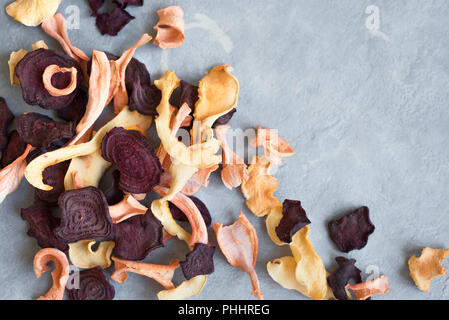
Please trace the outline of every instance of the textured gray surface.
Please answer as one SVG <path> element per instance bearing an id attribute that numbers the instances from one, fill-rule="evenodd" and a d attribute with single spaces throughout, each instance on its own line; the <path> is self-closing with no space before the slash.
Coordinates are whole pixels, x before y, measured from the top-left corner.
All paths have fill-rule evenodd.
<path id="1" fill-rule="evenodd" d="M 164 52 L 151 44 L 137 50 L 136 57 L 146 63 L 154 79 L 158 78 L 167 67 L 176 71 L 179 77 L 189 81 L 198 81 L 213 65 L 227 63 L 233 66 L 241 85 L 238 113 L 232 122 L 233 127 L 248 128 L 259 125 L 277 129 L 297 152 L 276 174 L 279 184 L 277 198 L 301 199 L 311 221 L 311 241 L 330 271 L 334 266 L 334 257 L 341 255 L 328 237 L 326 225 L 329 220 L 361 205 L 369 206 L 376 230 L 363 250 L 351 252 L 348 256 L 356 259 L 360 269 L 369 272 L 373 265 L 390 278 L 391 293 L 375 299 L 449 299 L 449 276 L 433 280 L 430 294 L 420 293 L 408 276 L 407 259 L 425 246 L 449 247 L 447 207 L 449 176 L 448 126 L 449 48 L 448 1 L 371 1 L 225 0 L 146 1 L 144 8 L 129 7 L 129 12 L 137 17 L 116 37 L 100 36 L 85 1 L 64 0 L 59 11 L 63 13 L 70 3 L 80 7 L 81 29 L 68 31 L 73 43 L 90 54 L 92 49 L 107 50 L 118 54 L 133 44 L 144 31 L 153 34 L 151 27 L 157 22 L 156 10 L 173 3 L 184 7 L 187 27 L 185 44 L 180 48 Z M 24 179 L 19 189 L 0 205 L 0 299 L 35 299 L 49 287 L 50 274 L 36 280 L 32 267 L 32 259 L 38 248 L 35 240 L 26 236 L 27 224 L 19 218 L 19 209 L 32 203 L 32 190 Z M 209 187 L 198 193 L 212 212 L 214 222 L 232 223 L 242 208 L 259 233 L 260 247 L 257 268 L 262 291 L 267 299 L 303 299 L 302 294 L 282 288 L 269 277 L 265 267 L 267 262 L 290 253 L 288 249 L 275 246 L 267 235 L 263 220 L 252 215 L 246 208 L 239 190 L 228 191 L 215 173 Z M 27 28 L 9 18 L 2 9 L 0 13 L 1 28 L 0 39 L 0 91 L 16 114 L 28 111 L 44 111 L 27 105 L 22 100 L 20 90 L 9 85 L 7 60 L 11 51 L 30 48 L 32 42 L 43 39 L 53 48 L 60 47 L 38 28 Z M 198 299 L 252 299 L 248 274 L 229 266 L 218 250 L 215 261 L 216 269 Z M 154 299 L 159 286 L 147 278 L 131 275 L 124 285 L 115 284 L 117 299 Z M 188 250 L 184 244 L 172 240 L 166 249 L 160 249 L 145 261 L 165 263 L 175 256 L 181 259 Z M 380 32 L 374 34 L 365 27 L 366 7 L 375 4 L 380 10 Z"/>

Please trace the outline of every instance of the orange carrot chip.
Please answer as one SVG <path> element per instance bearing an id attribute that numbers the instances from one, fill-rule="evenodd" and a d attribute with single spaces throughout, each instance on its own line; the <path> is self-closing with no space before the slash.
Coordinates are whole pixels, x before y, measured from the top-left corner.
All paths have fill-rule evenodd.
<path id="1" fill-rule="evenodd" d="M 147 212 L 148 208 L 141 204 L 134 196 L 130 194 L 126 194 L 122 201 L 116 204 L 109 207 L 109 213 L 111 217 L 114 224 L 120 223 L 121 222 L 136 215 L 143 215 Z"/>
<path id="2" fill-rule="evenodd" d="M 410 272 L 410 275 L 418 288 L 424 292 L 429 292 L 431 284 L 431 281 L 433 278 L 440 277 L 446 274 L 446 269 L 441 265 L 449 253 L 449 249 L 435 249 L 427 247 L 423 249 L 420 257 L 413 256 L 409 259 L 408 263 Z"/>
<path id="3" fill-rule="evenodd" d="M 180 47 L 183 43 L 185 38 L 184 31 L 184 12 L 182 8 L 178 6 L 172 6 L 156 11 L 159 17 L 159 21 L 154 28 L 157 32 L 157 36 L 155 38 L 153 42 L 161 48 L 164 49 Z"/>
<path id="4" fill-rule="evenodd" d="M 280 137 L 277 134 L 274 130 L 270 129 L 263 129 L 258 125 L 257 132 L 256 141 L 252 143 L 254 147 L 263 146 L 265 156 L 268 160 L 270 162 L 275 165 L 279 165 L 282 164 L 282 158 L 286 157 L 290 157 L 294 155 L 294 151 L 292 147 L 285 141 Z"/>
<path id="5" fill-rule="evenodd" d="M 374 295 L 378 295 L 379 294 L 384 295 L 389 292 L 390 289 L 388 281 L 388 277 L 383 275 L 373 280 L 366 282 L 356 284 L 352 285 L 349 284 L 344 288 L 352 290 L 357 301 L 358 300 L 365 300 Z"/>

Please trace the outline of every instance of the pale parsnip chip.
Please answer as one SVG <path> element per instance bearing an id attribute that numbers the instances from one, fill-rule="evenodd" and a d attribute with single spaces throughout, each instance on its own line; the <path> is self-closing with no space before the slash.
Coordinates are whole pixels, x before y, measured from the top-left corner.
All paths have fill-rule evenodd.
<path id="1" fill-rule="evenodd" d="M 351 289 L 354 294 L 356 300 L 365 300 L 369 298 L 374 295 L 384 295 L 389 292 L 390 289 L 387 276 L 384 275 L 370 281 L 356 284 L 349 284 L 345 286 L 345 290 Z"/>
<path id="2" fill-rule="evenodd" d="M 49 264 L 51 262 L 55 263 L 55 267 L 51 274 L 53 282 L 52 286 L 45 295 L 38 298 L 38 300 L 62 300 L 64 293 L 66 284 L 69 278 L 69 263 L 66 256 L 62 251 L 52 248 L 46 248 L 42 249 L 35 255 L 33 263 L 34 271 L 37 278 L 40 278 L 40 276 L 51 268 Z"/>
<path id="3" fill-rule="evenodd" d="M 80 268 L 84 268 L 88 269 L 96 267 L 107 268 L 111 265 L 111 255 L 115 245 L 115 241 L 106 241 L 100 242 L 98 247 L 94 252 L 91 247 L 97 242 L 94 240 L 81 240 L 74 243 L 69 243 L 69 257 L 72 264 Z"/>
<path id="4" fill-rule="evenodd" d="M 440 277 L 446 274 L 446 269 L 441 265 L 449 253 L 449 249 L 436 249 L 427 247 L 423 249 L 420 257 L 413 256 L 409 259 L 408 263 L 410 272 L 410 275 L 418 288 L 419 289 L 424 292 L 429 292 L 431 284 L 431 281 L 433 278 Z"/>
<path id="5" fill-rule="evenodd" d="M 157 295 L 159 300 L 184 300 L 189 298 L 193 296 L 197 296 L 202 290 L 206 283 L 207 279 L 207 275 L 200 275 L 188 280 L 186 280 L 174 289 L 160 291 Z"/>
<path id="6" fill-rule="evenodd" d="M 109 213 L 111 217 L 114 224 L 119 223 L 136 215 L 144 215 L 148 210 L 148 208 L 141 204 L 134 196 L 130 194 L 126 194 L 122 201 L 116 204 L 109 207 Z"/>
<path id="7" fill-rule="evenodd" d="M 16 20 L 27 26 L 30 26 L 34 27 L 39 25 L 45 20 L 52 17 L 57 10 L 62 0 L 17 0 L 7 5 L 6 10 L 7 14 L 14 18 Z"/>
<path id="8" fill-rule="evenodd" d="M 296 280 L 296 276 L 295 276 L 297 264 L 293 256 L 286 256 L 273 260 L 272 262 L 268 262 L 267 266 L 267 270 L 272 279 L 283 287 L 287 289 L 295 290 L 299 292 L 303 292 L 304 286 L 300 285 Z"/>
<path id="9" fill-rule="evenodd" d="M 35 187 L 42 190 L 52 190 L 52 187 L 43 183 L 42 173 L 45 168 L 58 163 L 78 157 L 91 154 L 99 149 L 103 138 L 106 133 L 115 127 L 123 127 L 125 128 L 133 126 L 139 127 L 145 132 L 151 123 L 152 117 L 142 115 L 136 111 L 130 111 L 128 107 L 125 107 L 118 115 L 100 129 L 89 142 L 64 147 L 51 152 L 46 153 L 36 158 L 27 165 L 25 172 L 25 176 L 29 183 Z"/>
<path id="10" fill-rule="evenodd" d="M 247 201 L 246 202 L 247 206 L 256 216 L 261 217 L 267 215 L 273 209 L 282 205 L 278 199 L 272 195 L 277 190 L 278 182 L 274 177 L 270 175 L 270 171 L 271 163 L 264 157 L 259 157 L 255 156 L 252 161 L 252 162 L 248 168 L 248 179 L 242 182 L 241 189 L 242 193 Z"/>
<path id="11" fill-rule="evenodd" d="M 44 40 L 40 40 L 32 44 L 32 50 L 37 50 L 42 48 L 43 49 L 48 49 L 48 47 L 45 42 Z"/>
<path id="12" fill-rule="evenodd" d="M 8 62 L 10 74 L 10 81 L 11 85 L 14 85 L 20 87 L 20 82 L 18 78 L 15 74 L 15 68 L 16 66 L 28 52 L 29 51 L 27 51 L 23 49 L 18 50 L 20 51 L 15 51 L 11 52 L 10 57 Z"/>
<path id="13" fill-rule="evenodd" d="M 161 48 L 164 49 L 180 47 L 183 43 L 185 38 L 184 31 L 184 12 L 182 8 L 178 6 L 171 6 L 157 11 L 158 17 L 159 15 L 159 20 L 157 24 L 154 28 L 157 32 L 157 34 L 153 42 Z"/>

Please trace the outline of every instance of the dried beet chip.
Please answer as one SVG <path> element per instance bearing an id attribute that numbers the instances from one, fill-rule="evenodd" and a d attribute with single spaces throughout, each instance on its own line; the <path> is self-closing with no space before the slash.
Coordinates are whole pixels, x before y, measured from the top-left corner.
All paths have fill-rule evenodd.
<path id="1" fill-rule="evenodd" d="M 197 197 L 193 196 L 188 196 L 194 203 L 199 210 L 207 227 L 211 226 L 211 221 L 212 219 L 209 211 L 205 204 L 199 199 Z M 169 204 L 170 211 L 174 219 L 180 221 L 188 221 L 188 220 L 184 213 L 177 207 L 172 203 L 170 201 Z"/>
<path id="2" fill-rule="evenodd" d="M 181 268 L 185 278 L 188 280 L 196 276 L 201 275 L 206 275 L 210 274 L 214 272 L 214 268 L 213 257 L 215 251 L 215 247 L 209 247 L 208 245 L 200 243 L 196 243 L 194 249 L 186 255 L 186 260 L 180 263 Z"/>
<path id="3" fill-rule="evenodd" d="M 329 222 L 328 226 L 331 239 L 335 243 L 339 250 L 346 253 L 355 249 L 362 249 L 367 243 L 369 235 L 373 233 L 375 229 L 375 227 L 370 220 L 369 215 L 369 209 L 365 206 L 355 210 L 355 211 L 340 218 Z"/>
<path id="4" fill-rule="evenodd" d="M 96 25 L 102 35 L 109 34 L 107 35 L 116 36 L 120 30 L 132 20 L 135 18 L 126 11 L 118 6 L 119 5 L 114 4 L 114 7 L 111 12 L 98 14 L 96 18 Z"/>
<path id="5" fill-rule="evenodd" d="M 25 142 L 37 148 L 44 147 L 49 147 L 54 142 L 63 139 L 69 139 L 73 137 L 75 133 L 76 124 L 72 122 L 64 123 L 55 121 L 49 117 L 38 113 L 25 113 L 15 118 L 15 124 L 19 134 Z"/>
<path id="6" fill-rule="evenodd" d="M 31 105 L 38 105 L 43 108 L 48 109 L 59 109 L 68 106 L 73 100 L 77 94 L 77 89 L 65 96 L 51 96 L 44 86 L 42 78 L 44 72 L 47 66 L 55 64 L 62 68 L 69 68 L 74 67 L 78 70 L 77 75 L 77 82 L 78 88 L 83 79 L 83 74 L 79 66 L 76 61 L 64 53 L 47 49 L 39 49 L 27 53 L 21 61 L 16 65 L 15 72 L 20 82 L 23 98 L 25 102 Z M 60 89 L 66 87 L 70 82 L 71 72 L 65 73 L 58 73 L 53 76 L 51 81 L 53 86 Z"/>
<path id="7" fill-rule="evenodd" d="M 109 237 L 112 231 L 112 221 L 109 212 L 107 201 L 102 191 L 95 187 L 90 186 L 85 188 L 66 191 L 59 197 L 58 203 L 61 210 L 61 224 L 55 231 L 58 238 L 68 243 L 74 242 L 87 239 L 101 239 Z"/>
<path id="8" fill-rule="evenodd" d="M 328 283 L 331 288 L 333 292 L 335 297 L 340 300 L 349 300 L 345 287 L 349 282 L 352 278 L 356 283 L 362 282 L 361 276 L 361 272 L 355 265 L 356 260 L 352 259 L 348 259 L 344 257 L 337 257 L 336 260 L 338 264 L 338 269 L 330 275 L 327 279 Z"/>
<path id="9" fill-rule="evenodd" d="M 147 87 L 152 85 L 151 78 L 150 74 L 144 64 L 135 58 L 132 58 L 129 63 L 126 69 L 125 74 L 125 85 L 130 96 L 132 91 L 135 86 L 142 86 Z"/>
<path id="10" fill-rule="evenodd" d="M 26 144 L 22 139 L 16 130 L 13 130 L 8 136 L 8 144 L 2 155 L 1 163 L 2 167 L 5 167 L 11 163 L 15 160 L 21 155 L 22 155 L 26 148 Z"/>
<path id="11" fill-rule="evenodd" d="M 41 203 L 36 203 L 29 207 L 21 209 L 21 218 L 29 223 L 29 228 L 27 232 L 28 236 L 35 238 L 38 244 L 41 248 L 56 248 L 67 253 L 68 249 L 67 243 L 59 240 L 55 235 L 55 229 L 59 224 L 60 220 L 52 215 L 50 208 Z"/>
<path id="12" fill-rule="evenodd" d="M 113 251 L 113 255 L 123 259 L 136 261 L 139 260 L 143 260 L 149 253 L 158 248 L 163 246 L 163 229 L 162 225 L 158 219 L 157 220 L 149 209 L 146 214 L 134 216 L 118 224 L 114 224 L 114 236 L 115 246 Z"/>
<path id="13" fill-rule="evenodd" d="M 112 300 L 115 295 L 115 291 L 114 287 L 110 284 L 105 275 L 103 269 L 99 267 L 84 270 L 79 273 L 79 288 L 76 288 L 68 290 L 68 296 L 70 300 Z"/>
<path id="14" fill-rule="evenodd" d="M 285 200 L 283 203 L 282 218 L 279 224 L 275 229 L 277 235 L 282 242 L 290 243 L 294 234 L 299 230 L 311 223 L 307 216 L 305 211 L 302 207 L 300 201 L 292 200 Z"/>
<path id="15" fill-rule="evenodd" d="M 112 172 L 113 182 L 111 186 L 111 187 L 107 189 L 104 193 L 106 197 L 108 204 L 111 206 L 116 204 L 123 200 L 125 194 L 124 193 L 119 187 L 120 176 L 120 172 L 119 170 L 115 170 Z"/>
<path id="16" fill-rule="evenodd" d="M 192 111 L 194 111 L 195 105 L 198 100 L 198 91 L 199 87 L 193 85 L 181 79 L 181 83 L 180 87 L 181 91 L 180 98 L 180 102 L 179 107 L 181 107 L 184 103 L 188 103 L 187 104 Z"/>
<path id="17" fill-rule="evenodd" d="M 129 193 L 149 193 L 154 187 L 160 183 L 162 168 L 153 148 L 149 142 L 140 132 L 126 130 L 120 127 L 116 127 L 108 132 L 104 137 L 102 141 L 101 148 L 102 155 L 104 159 L 115 164 L 120 172 L 120 180 L 119 185 L 122 190 Z"/>
<path id="18" fill-rule="evenodd" d="M 106 0 L 88 0 L 88 2 L 92 12 L 91 15 L 92 16 L 97 16 L 99 11 L 103 5 L 105 1 Z"/>
<path id="19" fill-rule="evenodd" d="M 126 8 L 128 5 L 133 6 L 143 6 L 143 0 L 114 0 L 115 3 L 122 8 Z"/>
<path id="20" fill-rule="evenodd" d="M 212 127 L 213 128 L 215 128 L 220 125 L 224 125 L 228 123 L 230 121 L 234 114 L 238 110 L 235 108 L 234 107 L 231 111 L 226 114 L 225 114 L 217 119 L 214 123 Z"/>
<path id="21" fill-rule="evenodd" d="M 0 96 L 0 151 L 2 151 L 7 147 L 8 141 L 8 128 L 14 118 L 14 116 L 8 107 L 6 102 L 4 98 Z"/>
<path id="22" fill-rule="evenodd" d="M 157 107 L 160 103 L 162 97 L 161 92 L 155 85 L 141 85 L 136 83 L 133 87 L 132 91 L 130 96 L 129 103 L 130 110 L 136 110 L 140 113 L 146 115 L 151 115 L 153 116 L 158 114 L 156 110 Z"/>
<path id="23" fill-rule="evenodd" d="M 71 104 L 63 108 L 57 110 L 57 116 L 62 119 L 69 122 L 78 122 L 83 116 L 85 112 L 88 101 L 88 95 L 86 91 L 80 88 L 77 94 Z"/>
<path id="24" fill-rule="evenodd" d="M 41 190 L 36 188 L 35 191 L 35 200 L 41 201 L 50 205 L 57 205 L 59 197 L 65 190 L 64 183 L 64 179 L 67 171 L 71 161 L 66 161 L 51 166 L 46 168 L 43 172 L 43 182 L 48 185 L 52 186 L 54 188 L 52 190 L 48 191 Z"/>

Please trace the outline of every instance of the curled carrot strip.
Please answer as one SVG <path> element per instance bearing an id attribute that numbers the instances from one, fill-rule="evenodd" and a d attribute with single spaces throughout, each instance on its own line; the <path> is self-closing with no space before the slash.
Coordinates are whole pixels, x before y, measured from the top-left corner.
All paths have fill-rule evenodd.
<path id="1" fill-rule="evenodd" d="M 37 278 L 50 269 L 49 262 L 54 262 L 55 268 L 51 273 L 53 282 L 52 286 L 46 294 L 38 298 L 38 300 L 62 300 L 63 298 L 65 287 L 69 277 L 69 264 L 66 255 L 62 251 L 52 248 L 46 248 L 39 251 L 35 256 L 33 264 L 34 266 L 34 271 Z"/>
<path id="2" fill-rule="evenodd" d="M 253 290 L 252 294 L 259 299 L 263 301 L 263 295 L 260 291 L 259 283 L 257 275 L 255 271 L 255 267 L 257 259 L 258 249 L 258 239 L 256 231 L 244 214 L 240 211 L 238 220 L 233 224 L 225 227 L 220 223 L 214 223 L 213 227 L 216 234 L 218 244 L 222 252 L 225 256 L 227 260 L 231 265 L 240 269 L 246 272 L 250 275 Z"/>
<path id="3" fill-rule="evenodd" d="M 255 141 L 250 141 L 253 147 L 263 146 L 265 156 L 269 161 L 271 163 L 275 165 L 282 165 L 282 158 L 286 157 L 290 157 L 294 155 L 294 150 L 287 142 L 277 135 L 275 131 L 271 129 L 264 129 L 258 126 L 257 133 Z"/>
<path id="4" fill-rule="evenodd" d="M 44 86 L 51 96 L 63 96 L 71 94 L 75 90 L 77 86 L 77 70 L 75 67 L 69 68 L 62 68 L 57 65 L 52 64 L 46 67 L 43 74 L 43 82 Z M 59 72 L 65 73 L 66 72 L 71 72 L 71 80 L 69 84 L 66 88 L 60 89 L 54 87 L 51 82 L 52 77 Z"/>
<path id="5" fill-rule="evenodd" d="M 141 215 L 145 214 L 149 209 L 143 205 L 135 198 L 130 194 L 126 194 L 123 200 L 113 206 L 109 206 L 109 213 L 111 217 L 114 224 L 120 223 L 121 222 L 136 215 Z"/>
<path id="6" fill-rule="evenodd" d="M 174 273 L 175 269 L 179 268 L 179 262 L 177 259 L 170 261 L 169 265 L 158 265 L 140 262 L 130 261 L 117 258 L 113 256 L 112 259 L 115 265 L 115 272 L 111 275 L 111 279 L 119 283 L 124 283 L 128 277 L 128 272 L 136 273 L 150 278 L 156 281 L 162 285 L 166 289 L 173 289 L 174 287 L 172 280 Z"/>
<path id="7" fill-rule="evenodd" d="M 184 31 L 184 13 L 182 8 L 178 6 L 171 6 L 157 11 L 159 17 L 159 21 L 154 28 L 157 32 L 157 35 L 153 42 L 161 48 L 164 49 L 180 47 L 183 43 L 185 38 Z"/>
<path id="8" fill-rule="evenodd" d="M 353 292 L 356 300 L 365 300 L 374 295 L 378 295 L 379 294 L 383 295 L 389 292 L 390 289 L 387 276 L 383 275 L 373 280 L 366 282 L 351 285 L 349 284 L 345 286 L 346 290 L 351 289 Z"/>

